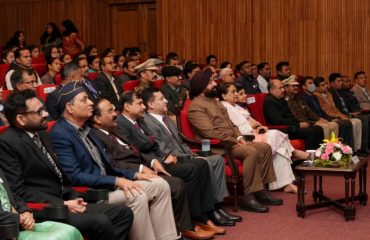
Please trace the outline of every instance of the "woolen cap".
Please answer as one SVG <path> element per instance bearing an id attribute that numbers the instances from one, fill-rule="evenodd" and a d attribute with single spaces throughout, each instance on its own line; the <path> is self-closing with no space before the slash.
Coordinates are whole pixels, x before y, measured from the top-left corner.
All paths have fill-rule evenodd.
<path id="1" fill-rule="evenodd" d="M 175 66 L 166 66 L 162 68 L 162 74 L 164 78 L 166 77 L 177 76 L 181 75 L 182 71 L 181 69 Z"/>
<path id="2" fill-rule="evenodd" d="M 296 75 L 291 75 L 291 76 L 287 78 L 282 81 L 283 86 L 290 85 L 298 85 L 300 84 L 296 81 L 297 77 Z"/>
<path id="3" fill-rule="evenodd" d="M 75 96 L 82 92 L 85 92 L 85 90 L 81 84 L 79 82 L 75 81 L 71 81 L 62 87 L 59 91 L 57 95 L 57 100 L 56 104 L 57 108 L 60 112 L 63 112 L 67 103 L 72 100 Z"/>
<path id="4" fill-rule="evenodd" d="M 191 95 L 195 97 L 201 94 L 207 87 L 207 86 L 209 83 L 212 76 L 212 71 L 210 68 L 206 68 L 206 69 L 200 72 L 196 73 L 192 79 L 190 81 L 190 91 Z"/>
<path id="5" fill-rule="evenodd" d="M 151 58 L 152 59 L 149 59 L 143 63 L 142 63 L 139 65 L 135 67 L 135 69 L 137 73 L 141 72 L 145 70 L 156 70 L 159 68 L 155 66 L 155 59 Z"/>

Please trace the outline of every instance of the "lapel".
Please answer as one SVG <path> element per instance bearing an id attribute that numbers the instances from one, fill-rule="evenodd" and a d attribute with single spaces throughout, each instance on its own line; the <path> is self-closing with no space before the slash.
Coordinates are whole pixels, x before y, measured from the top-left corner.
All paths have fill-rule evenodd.
<path id="1" fill-rule="evenodd" d="M 175 101 L 172 101 L 177 103 L 179 100 L 179 94 L 176 90 L 172 88 L 166 83 L 165 84 L 163 87 L 165 91 L 169 94 L 170 98 L 174 100 Z"/>
<path id="2" fill-rule="evenodd" d="M 165 128 L 161 123 L 150 114 L 149 113 L 145 113 L 145 117 L 153 124 L 159 126 L 165 134 L 166 135 L 170 138 L 175 137 L 172 135 L 172 131 L 170 132 L 169 130 L 173 130 L 169 128 L 170 129 Z"/>

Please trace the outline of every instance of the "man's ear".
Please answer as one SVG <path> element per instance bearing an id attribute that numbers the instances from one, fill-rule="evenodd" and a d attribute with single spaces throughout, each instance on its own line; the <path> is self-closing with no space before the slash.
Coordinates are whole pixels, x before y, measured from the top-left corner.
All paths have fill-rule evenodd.
<path id="1" fill-rule="evenodd" d="M 16 117 L 16 119 L 15 119 L 18 124 L 23 127 L 25 126 L 26 122 L 24 116 L 20 114 L 19 113 Z"/>

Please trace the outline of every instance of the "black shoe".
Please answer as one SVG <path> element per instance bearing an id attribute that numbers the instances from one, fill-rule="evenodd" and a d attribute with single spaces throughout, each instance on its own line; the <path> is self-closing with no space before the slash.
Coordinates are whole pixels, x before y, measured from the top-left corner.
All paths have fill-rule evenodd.
<path id="1" fill-rule="evenodd" d="M 231 220 L 224 218 L 216 209 L 209 214 L 208 215 L 209 220 L 211 220 L 215 225 L 220 226 L 235 226 L 235 222 Z"/>
<path id="2" fill-rule="evenodd" d="M 225 218 L 235 222 L 240 222 L 242 221 L 242 217 L 240 216 L 233 215 L 225 211 L 224 209 L 220 208 L 216 210 Z"/>
<path id="3" fill-rule="evenodd" d="M 240 205 L 240 209 L 243 210 L 247 211 L 260 213 L 264 213 L 269 211 L 269 208 L 266 206 L 264 206 L 257 201 L 253 195 L 254 194 L 249 194 L 251 195 L 245 196 Z"/>
<path id="4" fill-rule="evenodd" d="M 273 198 L 264 191 L 257 191 L 259 192 L 255 192 L 254 195 L 257 201 L 262 204 L 265 205 L 281 205 L 283 204 L 283 200 L 281 199 L 275 199 Z"/>

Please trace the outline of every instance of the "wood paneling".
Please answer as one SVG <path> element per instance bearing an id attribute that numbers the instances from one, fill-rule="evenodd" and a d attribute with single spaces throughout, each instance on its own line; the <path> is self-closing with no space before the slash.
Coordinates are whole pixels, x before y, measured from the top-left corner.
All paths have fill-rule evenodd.
<path id="1" fill-rule="evenodd" d="M 329 73 L 336 71 L 352 76 L 355 71 L 362 69 L 370 74 L 370 47 L 368 41 L 370 37 L 370 1 L 365 0 L 234 0 L 157 0 L 157 6 L 158 22 L 160 27 L 158 39 L 160 44 L 158 48 L 162 54 L 172 51 L 177 51 L 184 59 L 193 59 L 203 64 L 207 55 L 212 53 L 218 56 L 218 61 L 229 60 L 235 64 L 243 60 L 249 60 L 255 63 L 269 61 L 273 67 L 278 61 L 285 60 L 290 61 L 293 72 L 305 75 L 320 75 L 327 77 Z"/>

